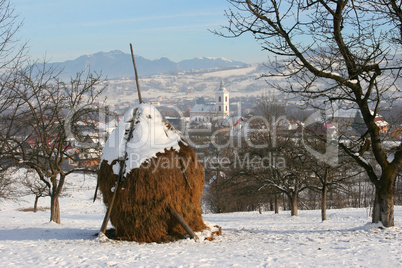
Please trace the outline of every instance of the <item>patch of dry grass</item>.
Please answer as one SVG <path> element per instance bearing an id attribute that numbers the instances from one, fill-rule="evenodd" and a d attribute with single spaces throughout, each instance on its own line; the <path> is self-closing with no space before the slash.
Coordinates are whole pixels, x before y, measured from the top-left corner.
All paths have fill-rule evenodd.
<path id="1" fill-rule="evenodd" d="M 32 212 L 34 211 L 33 207 L 30 207 L 26 208 L 21 208 L 17 209 L 18 211 L 27 212 Z M 38 206 L 37 211 L 45 211 L 50 210 L 50 207 L 39 207 Z"/>

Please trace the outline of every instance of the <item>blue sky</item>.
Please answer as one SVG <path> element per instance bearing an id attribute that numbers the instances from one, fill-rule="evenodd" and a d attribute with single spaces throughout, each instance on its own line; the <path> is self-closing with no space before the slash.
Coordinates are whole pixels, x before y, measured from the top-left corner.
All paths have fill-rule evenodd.
<path id="1" fill-rule="evenodd" d="M 82 55 L 92 54 L 101 51 L 109 51 L 117 49 L 129 53 L 129 43 L 133 44 L 135 54 L 152 60 L 166 57 L 176 62 L 181 60 L 207 56 L 212 57 L 222 57 L 252 63 L 265 61 L 267 55 L 250 35 L 239 38 L 222 38 L 211 33 L 207 29 L 218 29 L 223 25 L 227 25 L 227 20 L 223 11 L 229 7 L 229 3 L 225 0 L 148 0 L 144 1 L 134 0 L 27 0 L 13 0 L 12 2 L 19 17 L 24 23 L 19 33 L 22 39 L 28 41 L 31 56 L 41 59 L 45 57 L 52 62 L 74 59 Z"/>

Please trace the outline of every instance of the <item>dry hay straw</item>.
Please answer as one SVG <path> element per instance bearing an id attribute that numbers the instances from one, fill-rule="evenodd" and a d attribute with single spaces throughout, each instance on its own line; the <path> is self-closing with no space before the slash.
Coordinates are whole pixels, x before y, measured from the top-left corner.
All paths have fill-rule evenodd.
<path id="1" fill-rule="evenodd" d="M 192 148 L 181 141 L 179 141 L 180 151 L 166 150 L 145 162 L 138 168 L 133 169 L 123 180 L 117 194 L 110 218 L 111 222 L 116 229 L 116 236 L 120 239 L 141 242 L 168 242 L 183 238 L 186 234 L 185 230 L 170 213 L 168 207 L 175 209 L 195 232 L 202 231 L 205 227 L 201 213 L 201 199 L 204 183 L 204 170 Z M 118 177 L 112 172 L 112 167 L 115 163 L 110 164 L 104 160 L 101 165 L 98 177 L 99 188 L 103 195 L 103 201 L 108 208 L 113 194 L 112 190 Z"/>

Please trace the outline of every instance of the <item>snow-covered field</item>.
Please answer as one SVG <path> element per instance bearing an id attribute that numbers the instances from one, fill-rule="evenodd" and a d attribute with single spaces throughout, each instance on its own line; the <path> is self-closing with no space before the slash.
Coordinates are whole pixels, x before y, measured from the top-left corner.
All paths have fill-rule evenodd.
<path id="1" fill-rule="evenodd" d="M 402 207 L 395 207 L 395 227 L 385 229 L 370 223 L 367 209 L 345 209 L 328 211 L 328 221 L 320 222 L 320 211 L 299 211 L 299 217 L 290 217 L 288 211 L 276 215 L 271 212 L 244 212 L 221 214 L 205 214 L 203 219 L 223 227 L 223 235 L 210 242 L 202 239 L 204 234 L 200 233 L 200 242 L 188 239 L 166 244 L 139 244 L 134 242 L 112 241 L 101 243 L 94 234 L 98 232 L 105 212 L 102 202 L 98 200 L 93 204 L 91 200 L 95 186 L 95 178 L 81 175 L 73 175 L 68 178 L 73 184 L 67 185 L 67 195 L 60 200 L 62 221 L 61 225 L 48 222 L 49 210 L 35 213 L 17 210 L 30 207 L 33 202 L 33 195 L 22 199 L 18 202 L 0 202 L 0 267 L 105 267 L 109 266 L 126 267 L 226 267 L 230 266 L 249 267 L 402 267 Z M 49 206 L 49 198 L 42 198 L 39 206 Z"/>

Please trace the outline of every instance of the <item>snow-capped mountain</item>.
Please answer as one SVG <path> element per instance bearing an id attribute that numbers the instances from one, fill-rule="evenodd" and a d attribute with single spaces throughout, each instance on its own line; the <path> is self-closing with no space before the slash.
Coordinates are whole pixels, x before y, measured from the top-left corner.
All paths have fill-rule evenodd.
<path id="1" fill-rule="evenodd" d="M 221 67 L 225 68 L 230 67 L 236 67 L 245 65 L 245 63 L 238 61 L 233 61 L 229 59 L 223 58 L 203 57 L 199 57 L 201 58 L 196 58 L 189 60 L 184 60 L 179 62 L 178 64 L 180 69 L 183 70 L 200 69 L 217 68 Z"/>
<path id="2" fill-rule="evenodd" d="M 49 63 L 47 67 L 56 67 L 64 70 L 62 77 L 64 78 L 68 78 L 89 67 L 92 71 L 101 72 L 105 76 L 112 79 L 115 78 L 130 77 L 134 75 L 131 57 L 131 55 L 118 50 L 114 50 L 109 52 L 100 52 L 90 55 L 85 55 L 81 56 L 76 59 L 63 62 Z M 173 74 L 182 71 L 205 69 L 218 68 L 227 69 L 246 65 L 245 63 L 238 61 L 234 61 L 223 58 L 218 58 L 204 57 L 181 61 L 176 63 L 164 57 L 156 60 L 150 60 L 140 56 L 135 56 L 139 75 L 144 76 L 158 74 Z"/>

